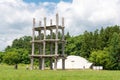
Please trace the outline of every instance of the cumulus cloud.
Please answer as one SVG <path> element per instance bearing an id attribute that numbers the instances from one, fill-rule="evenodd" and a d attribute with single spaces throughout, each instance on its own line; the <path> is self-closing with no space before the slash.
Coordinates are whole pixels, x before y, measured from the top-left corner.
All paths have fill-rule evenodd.
<path id="1" fill-rule="evenodd" d="M 52 18 L 54 22 L 53 22 L 55 25 L 55 14 L 58 13 L 59 13 L 60 17 L 65 17 L 65 30 L 66 32 L 69 31 L 71 35 L 75 35 L 82 34 L 85 30 L 92 31 L 96 29 L 101 29 L 99 28 L 104 27 L 112 25 L 120 25 L 120 9 L 119 11 L 120 5 L 120 0 L 74 0 L 71 2 L 65 2 L 61 0 L 59 3 L 49 2 L 39 2 L 38 4 L 32 3 L 27 3 L 22 0 L 0 0 L 0 40 L 1 47 L 0 45 L 0 50 L 2 50 L 8 45 L 10 45 L 15 38 L 18 38 L 25 35 L 31 35 L 32 21 L 32 19 L 33 17 L 37 18 L 37 22 L 40 18 L 40 20 L 43 20 L 43 17 L 47 16 L 47 21 L 49 21 L 50 18 Z M 49 22 L 47 22 L 47 26 L 49 23 Z"/>
<path id="2" fill-rule="evenodd" d="M 90 1 L 86 0 L 73 0 L 72 6 L 71 9 L 72 11 L 70 12 L 73 12 L 72 16 L 74 17 L 70 19 L 72 19 L 72 23 L 68 25 L 71 26 L 71 25 L 74 26 L 74 29 L 79 29 L 78 32 L 78 33 L 76 32 L 75 34 L 82 33 L 86 30 L 91 31 L 97 29 L 101 28 L 99 27 L 104 27 L 112 25 L 120 24 L 120 18 L 119 20 L 120 15 L 119 8 L 120 8 L 119 4 L 120 6 L 119 0 L 103 0 L 105 1 L 99 0 L 88 0 Z"/>

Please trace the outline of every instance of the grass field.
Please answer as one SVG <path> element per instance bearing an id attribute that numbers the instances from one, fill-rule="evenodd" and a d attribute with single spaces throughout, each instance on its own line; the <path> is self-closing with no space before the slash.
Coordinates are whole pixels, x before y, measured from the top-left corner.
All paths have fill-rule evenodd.
<path id="1" fill-rule="evenodd" d="M 103 70 L 99 71 L 95 70 L 55 70 L 57 71 L 47 70 L 42 71 L 40 70 L 27 70 L 26 71 L 25 66 L 19 65 L 18 70 L 16 70 L 12 67 L 14 66 L 1 65 L 0 63 L 0 80 L 120 80 L 120 71 L 111 71 Z"/>

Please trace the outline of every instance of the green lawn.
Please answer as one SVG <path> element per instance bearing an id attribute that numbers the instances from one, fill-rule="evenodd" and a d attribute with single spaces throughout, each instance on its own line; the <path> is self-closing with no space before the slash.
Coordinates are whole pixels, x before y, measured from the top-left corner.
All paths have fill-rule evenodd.
<path id="1" fill-rule="evenodd" d="M 111 71 L 103 70 L 99 71 L 95 70 L 55 70 L 57 71 L 47 70 L 42 71 L 40 70 L 27 70 L 26 71 L 25 66 L 23 66 L 19 65 L 18 70 L 14 70 L 13 66 L 1 65 L 0 63 L 0 80 L 120 80 L 120 71 Z"/>

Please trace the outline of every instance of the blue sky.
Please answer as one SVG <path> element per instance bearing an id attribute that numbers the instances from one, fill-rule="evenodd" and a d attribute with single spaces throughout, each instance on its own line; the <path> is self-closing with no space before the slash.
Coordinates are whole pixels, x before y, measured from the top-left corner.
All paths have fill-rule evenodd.
<path id="1" fill-rule="evenodd" d="M 66 32 L 70 32 L 70 34 L 74 36 L 76 35 L 83 34 L 85 30 L 89 31 L 93 31 L 102 27 L 106 28 L 105 27 L 113 25 L 120 25 L 120 0 L 0 0 L 0 51 L 5 49 L 6 46 L 11 45 L 13 40 L 17 38 L 19 38 L 26 35 L 32 35 L 32 21 L 33 17 L 36 18 L 36 26 L 38 25 L 38 21 L 41 20 L 43 23 L 43 18 L 46 17 L 47 17 L 47 25 L 49 25 L 50 18 L 51 19 L 53 19 L 53 24 L 55 24 L 55 14 L 58 13 L 59 15 L 60 22 L 58 23 L 61 23 L 61 18 L 64 17 L 65 19 L 65 34 Z"/>
<path id="2" fill-rule="evenodd" d="M 42 2 L 52 2 L 59 3 L 61 1 L 68 2 L 72 2 L 72 0 L 23 0 L 28 3 L 29 3 L 33 2 L 37 4 L 37 3 Z"/>

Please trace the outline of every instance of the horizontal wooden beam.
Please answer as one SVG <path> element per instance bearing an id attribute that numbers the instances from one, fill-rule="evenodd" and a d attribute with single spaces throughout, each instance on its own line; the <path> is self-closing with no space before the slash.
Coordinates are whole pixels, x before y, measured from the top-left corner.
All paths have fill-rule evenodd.
<path id="1" fill-rule="evenodd" d="M 61 58 L 65 58 L 65 55 L 41 55 L 38 54 L 34 55 L 30 55 L 30 57 L 39 58 L 51 58 L 51 57 L 55 58 L 60 57 Z"/>
<path id="2" fill-rule="evenodd" d="M 46 30 L 49 30 L 56 29 L 56 25 L 52 25 L 50 26 L 46 26 Z M 36 30 L 34 31 L 44 30 L 44 27 L 38 27 L 40 26 L 33 28 Z M 58 25 L 58 29 L 63 29 L 65 27 L 59 26 Z"/>
<path id="3" fill-rule="evenodd" d="M 39 40 L 29 41 L 32 43 L 41 43 L 45 41 L 46 42 L 57 42 L 55 41 L 60 42 L 66 42 L 66 40 L 54 39 L 46 39 L 44 40 Z"/>

